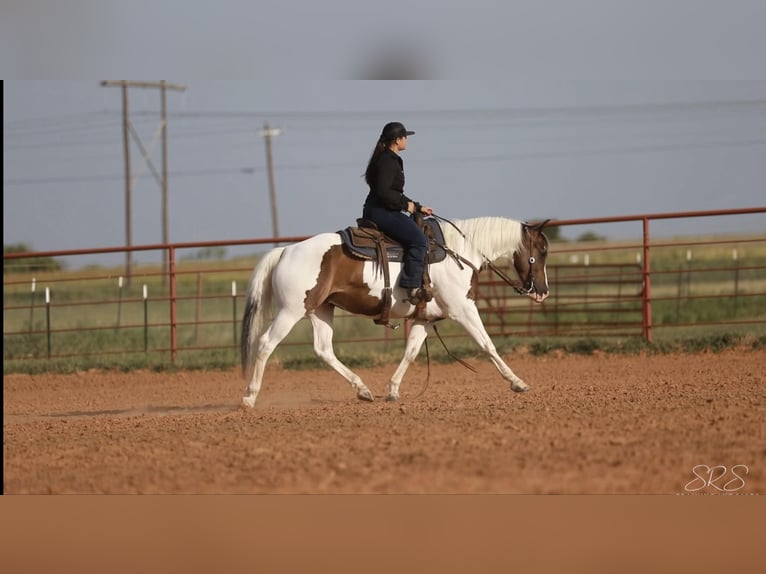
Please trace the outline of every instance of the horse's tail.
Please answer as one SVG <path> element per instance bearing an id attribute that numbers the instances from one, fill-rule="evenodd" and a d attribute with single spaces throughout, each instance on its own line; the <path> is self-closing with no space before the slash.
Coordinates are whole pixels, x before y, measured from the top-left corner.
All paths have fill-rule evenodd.
<path id="1" fill-rule="evenodd" d="M 273 291 L 271 281 L 273 272 L 281 257 L 284 247 L 277 247 L 268 252 L 257 264 L 250 278 L 242 323 L 241 340 L 241 365 L 243 377 L 247 379 L 251 378 L 254 370 L 255 358 L 253 351 L 256 342 L 265 329 L 265 317 L 270 311 Z"/>

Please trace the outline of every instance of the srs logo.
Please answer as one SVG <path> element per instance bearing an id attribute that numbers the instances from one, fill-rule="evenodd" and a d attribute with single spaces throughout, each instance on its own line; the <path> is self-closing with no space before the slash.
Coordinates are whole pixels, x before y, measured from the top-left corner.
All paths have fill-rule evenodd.
<path id="1" fill-rule="evenodd" d="M 687 483 L 684 487 L 685 492 L 697 492 L 705 489 L 712 488 L 720 492 L 730 493 L 740 490 L 745 487 L 745 481 L 744 477 L 749 473 L 749 469 L 747 465 L 738 464 L 728 468 L 724 465 L 712 466 L 702 464 L 692 467 L 692 473 L 695 477 Z"/>

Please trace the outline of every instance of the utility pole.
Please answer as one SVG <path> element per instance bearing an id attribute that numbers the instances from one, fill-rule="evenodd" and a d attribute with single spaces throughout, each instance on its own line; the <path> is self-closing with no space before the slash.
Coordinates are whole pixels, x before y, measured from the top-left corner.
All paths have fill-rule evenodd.
<path id="1" fill-rule="evenodd" d="M 274 178 L 272 152 L 272 137 L 278 136 L 282 133 L 282 129 L 273 128 L 269 128 L 268 123 L 264 123 L 264 129 L 259 132 L 259 136 L 265 137 L 268 178 L 270 199 L 273 237 L 279 237 L 279 233 L 277 209 L 275 185 Z"/>
<path id="2" fill-rule="evenodd" d="M 118 80 L 116 81 L 101 81 L 101 87 L 120 87 L 122 91 L 123 115 L 123 138 L 125 165 L 125 174 L 126 246 L 130 247 L 132 243 L 132 189 L 133 177 L 131 173 L 129 145 L 129 133 L 133 135 L 137 144 L 143 153 L 144 159 L 149 166 L 162 191 L 162 244 L 169 244 L 168 185 L 167 154 L 167 117 L 166 94 L 167 90 L 184 91 L 186 86 L 178 84 L 170 84 L 165 80 L 158 82 L 151 82 Z M 161 121 L 160 126 L 162 142 L 162 176 L 158 175 L 149 157 L 149 153 L 143 145 L 129 119 L 128 106 L 128 95 L 127 91 L 129 87 L 148 88 L 159 88 L 161 92 Z M 132 251 L 126 251 L 126 274 L 128 287 L 131 283 L 132 269 Z M 167 251 L 163 250 L 163 270 L 162 283 L 166 286 L 168 269 Z"/>

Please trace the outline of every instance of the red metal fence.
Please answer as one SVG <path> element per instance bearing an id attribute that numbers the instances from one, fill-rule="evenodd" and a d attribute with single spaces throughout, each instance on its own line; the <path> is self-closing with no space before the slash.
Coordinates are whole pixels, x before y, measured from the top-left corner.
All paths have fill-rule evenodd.
<path id="1" fill-rule="evenodd" d="M 238 350 L 240 310 L 256 255 L 220 262 L 190 260 L 182 254 L 202 249 L 275 244 L 276 238 L 156 245 L 4 255 L 4 362 L 61 359 L 74 356 L 149 353 L 176 359 L 178 354 L 220 349 Z M 763 216 L 766 207 L 717 211 L 673 213 L 553 221 L 549 227 L 598 226 L 620 222 L 635 222 L 641 226 L 641 241 L 554 241 L 547 265 L 552 294 L 542 306 L 518 295 L 489 271 L 482 271 L 479 284 L 479 306 L 491 337 L 597 337 L 640 338 L 651 342 L 656 332 L 664 331 L 673 336 L 704 327 L 747 333 L 762 333 L 766 325 L 766 231 L 755 234 L 651 241 L 650 221 L 731 216 Z M 167 271 L 160 265 L 133 265 L 131 277 L 120 277 L 120 271 L 88 268 L 78 271 L 41 270 L 43 260 L 74 262 L 82 255 L 129 252 L 166 253 Z M 403 338 L 408 329 L 396 332 L 338 313 L 336 343 L 390 342 Z M 301 329 L 287 345 L 311 345 L 311 338 Z M 282 237 L 278 243 L 292 243 L 306 237 Z M 445 329 L 447 336 L 465 336 Z M 343 323 L 356 321 L 355 327 L 343 327 Z"/>

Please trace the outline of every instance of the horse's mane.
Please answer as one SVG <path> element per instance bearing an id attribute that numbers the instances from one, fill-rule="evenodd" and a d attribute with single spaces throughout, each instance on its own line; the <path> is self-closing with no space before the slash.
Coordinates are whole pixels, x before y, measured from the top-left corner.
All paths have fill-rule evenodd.
<path id="1" fill-rule="evenodd" d="M 521 222 L 505 218 L 489 216 L 462 220 L 453 220 L 455 227 L 446 222 L 441 224 L 444 236 L 445 244 L 449 247 L 459 252 L 466 248 L 477 250 L 491 260 L 510 253 L 522 242 L 522 229 Z M 457 227 L 466 237 L 468 245 L 464 245 L 465 241 L 456 228 Z"/>

